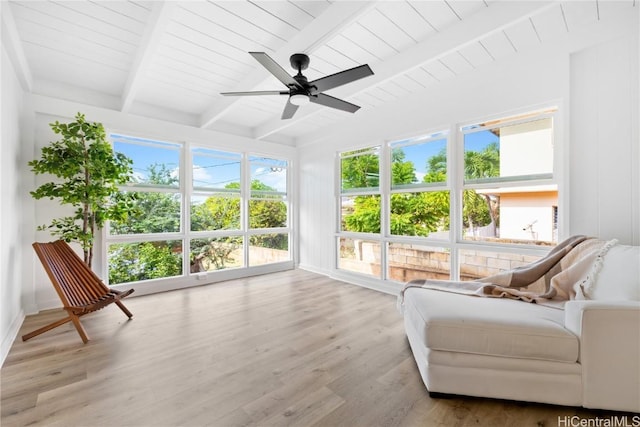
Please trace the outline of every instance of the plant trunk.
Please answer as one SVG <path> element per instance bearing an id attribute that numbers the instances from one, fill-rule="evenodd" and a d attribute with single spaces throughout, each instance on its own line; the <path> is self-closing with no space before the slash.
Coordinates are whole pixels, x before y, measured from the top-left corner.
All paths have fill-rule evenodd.
<path id="1" fill-rule="evenodd" d="M 93 238 L 95 230 L 95 216 L 91 214 L 89 224 L 90 230 L 90 234 L 92 238 L 91 243 L 87 250 L 88 250 L 88 258 L 86 262 L 90 269 L 92 267 L 93 253 L 94 243 Z"/>
<path id="2" fill-rule="evenodd" d="M 84 258 L 84 262 L 91 268 L 92 256 L 92 252 L 91 250 L 93 245 L 87 245 L 86 239 L 81 242 L 83 248 Z M 84 202 L 83 205 L 83 236 L 87 235 L 89 228 L 89 210 L 88 203 Z"/>
<path id="3" fill-rule="evenodd" d="M 487 204 L 488 209 L 491 221 L 492 229 L 492 233 L 494 237 L 497 237 L 497 216 L 492 205 L 491 200 L 489 196 L 485 194 L 485 195 L 482 196 L 484 197 Z"/>
<path id="4" fill-rule="evenodd" d="M 90 184 L 89 163 L 89 157 L 85 138 L 82 137 L 84 160 L 84 180 L 85 186 L 83 208 L 83 235 L 86 236 L 90 228 L 90 207 L 88 199 L 89 198 L 88 189 Z M 92 264 L 93 250 L 93 240 L 89 246 L 86 240 L 82 242 L 84 257 L 84 261 L 90 269 Z M 93 236 L 93 228 L 91 223 L 91 239 Z"/>
<path id="5" fill-rule="evenodd" d="M 93 253 L 93 246 L 91 246 L 88 250 L 88 254 L 85 255 L 86 260 L 85 262 L 90 269 L 92 265 Z"/>

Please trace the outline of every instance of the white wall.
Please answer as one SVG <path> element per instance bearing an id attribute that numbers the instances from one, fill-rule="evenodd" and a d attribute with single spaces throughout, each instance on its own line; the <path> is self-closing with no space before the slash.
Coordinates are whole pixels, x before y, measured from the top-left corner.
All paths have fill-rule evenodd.
<path id="1" fill-rule="evenodd" d="M 638 170 L 640 166 L 638 159 L 638 40 L 636 27 L 636 35 L 626 36 L 594 46 L 571 55 L 571 139 L 570 143 L 571 161 L 571 206 L 570 229 L 573 234 L 579 233 L 607 238 L 616 238 L 623 243 L 640 245 L 638 226 L 639 220 L 637 207 L 640 199 L 638 180 Z"/>
<path id="2" fill-rule="evenodd" d="M 298 196 L 298 206 L 299 210 L 298 221 L 298 246 L 300 266 L 307 269 L 323 274 L 330 274 L 334 264 L 334 251 L 335 239 L 333 234 L 336 228 L 335 169 L 335 146 L 326 147 L 323 143 L 306 147 L 299 151 L 298 159 L 300 178 Z"/>
<path id="3" fill-rule="evenodd" d="M 483 68 L 424 90 L 401 102 L 393 102 L 375 112 L 361 111 L 343 125 L 334 126 L 333 132 L 308 141 L 298 154 L 302 176 L 300 187 L 300 265 L 313 271 L 334 272 L 335 210 L 335 152 L 378 144 L 401 137 L 445 129 L 449 124 L 471 122 L 555 102 L 561 109 L 557 124 L 565 157 L 556 159 L 572 172 L 562 177 L 563 189 L 570 189 L 561 194 L 560 210 L 565 219 L 560 238 L 579 233 L 595 234 L 603 238 L 618 238 L 621 242 L 638 244 L 640 240 L 638 204 L 639 195 L 637 171 L 640 167 L 638 152 L 638 34 L 638 15 L 619 16 L 618 21 L 598 23 L 551 45 L 543 45 L 533 51 L 517 53 Z M 572 111 L 578 99 L 576 82 L 586 77 L 599 99 L 589 98 L 583 102 L 603 102 L 603 106 L 592 106 L 587 112 L 597 111 L 603 117 L 595 121 L 576 107 L 576 115 Z M 594 49 L 598 52 L 612 51 L 606 56 L 606 64 L 601 60 L 595 71 L 577 63 L 583 54 L 592 59 Z M 598 170 L 600 192 L 593 194 L 590 184 L 594 179 L 583 180 L 595 166 Z M 605 150 L 605 135 L 614 135 L 616 140 L 609 153 L 599 161 L 599 152 Z M 584 124 L 597 127 L 589 132 L 589 138 L 570 134 Z M 590 210 L 599 209 L 599 216 L 582 216 L 585 210 Z M 617 170 L 616 156 L 627 163 L 621 171 Z M 623 194 L 617 198 L 612 195 L 618 187 L 623 189 Z M 616 224 L 614 218 L 619 213 L 622 222 Z M 597 72 L 599 79 L 590 78 Z"/>
<path id="4" fill-rule="evenodd" d="M 32 241 L 33 237 L 32 215 L 33 207 L 27 192 L 28 183 L 23 180 L 26 161 L 25 155 L 32 144 L 32 138 L 30 130 L 32 123 L 32 115 L 27 94 L 23 91 L 7 52 L 2 44 L 1 59 L 1 84 L 0 88 L 1 98 L 0 114 L 1 118 L 0 148 L 0 186 L 2 193 L 0 202 L 0 365 L 6 356 L 24 318 L 24 307 L 33 307 L 33 300 L 28 293 L 33 256 L 26 242 Z"/>

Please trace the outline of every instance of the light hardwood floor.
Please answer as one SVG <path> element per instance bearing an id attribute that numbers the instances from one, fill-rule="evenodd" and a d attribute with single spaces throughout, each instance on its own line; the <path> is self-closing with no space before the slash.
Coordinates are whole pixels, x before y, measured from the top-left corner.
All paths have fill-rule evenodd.
<path id="1" fill-rule="evenodd" d="M 70 323 L 23 343 L 18 337 L 1 370 L 1 426 L 49 425 L 56 426 L 472 426 L 558 426 L 558 417 L 609 417 L 616 414 L 581 409 L 474 398 L 431 399 L 427 393 L 415 365 L 393 297 L 301 270 L 296 270 L 125 300 L 134 317 L 130 322 L 115 305 L 81 319 L 91 339 L 85 346 Z M 55 310 L 27 317 L 19 335 L 59 318 L 61 311 Z"/>

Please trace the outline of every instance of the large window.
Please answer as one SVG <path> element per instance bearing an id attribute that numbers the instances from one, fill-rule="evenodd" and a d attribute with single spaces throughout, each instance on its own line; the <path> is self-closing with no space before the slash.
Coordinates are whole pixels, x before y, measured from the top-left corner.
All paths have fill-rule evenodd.
<path id="1" fill-rule="evenodd" d="M 389 234 L 400 236 L 415 236 L 448 239 L 450 220 L 449 212 L 450 200 L 450 193 L 447 186 L 447 142 L 446 133 L 442 132 L 432 135 L 389 143 L 391 157 L 390 224 Z"/>
<path id="2" fill-rule="evenodd" d="M 123 192 L 133 193 L 137 213 L 129 217 L 125 223 L 117 224 L 109 224 L 107 244 L 108 275 L 110 284 L 172 277 L 183 275 L 183 265 L 182 260 L 183 246 L 181 216 L 182 206 L 183 184 L 180 178 L 180 166 L 182 145 L 120 135 L 111 135 L 114 151 L 123 153 L 133 161 L 134 176 L 133 181 L 123 188 Z"/>
<path id="3" fill-rule="evenodd" d="M 134 180 L 122 187 L 121 192 L 133 195 L 136 211 L 125 223 L 109 224 L 105 238 L 109 284 L 116 284 L 156 279 L 172 279 L 196 278 L 219 271 L 290 261 L 289 238 L 288 161 L 196 146 L 186 143 L 175 143 L 111 134 L 114 150 L 126 154 L 133 162 Z"/>
<path id="4" fill-rule="evenodd" d="M 558 198 L 558 188 L 553 175 L 554 155 L 552 110 L 532 115 L 524 115 L 470 125 L 461 128 L 464 136 L 463 237 L 468 240 L 493 240 L 505 243 L 552 243 L 557 241 L 557 229 L 556 225 Z"/>
<path id="5" fill-rule="evenodd" d="M 191 236 L 189 245 L 190 273 L 197 273 L 243 267 L 244 263 L 242 225 L 241 216 L 242 206 L 241 199 L 242 154 L 196 147 L 191 150 L 191 166 L 190 223 Z"/>
<path id="6" fill-rule="evenodd" d="M 544 110 L 460 126 L 426 135 L 389 142 L 385 145 L 339 153 L 339 173 L 340 181 L 337 244 L 337 269 L 397 282 L 421 278 L 473 280 L 515 267 L 539 258 L 558 239 L 558 183 L 555 171 L 553 118 L 556 108 Z"/>
<path id="7" fill-rule="evenodd" d="M 338 262 L 339 268 L 350 271 L 380 277 L 380 240 L 368 241 L 361 237 L 355 238 L 349 237 L 350 233 L 368 233 L 379 234 L 381 230 L 380 158 L 380 146 L 371 148 L 341 153 L 340 158 L 340 178 L 341 185 L 340 198 L 339 229 L 344 236 L 338 238 Z"/>
<path id="8" fill-rule="evenodd" d="M 341 153 L 340 158 L 341 187 L 340 206 L 340 230 L 352 232 L 375 233 L 380 233 L 380 214 L 379 157 L 380 147 Z"/>
<path id="9" fill-rule="evenodd" d="M 266 157 L 252 156 L 249 159 L 251 180 L 250 187 L 249 210 L 248 208 L 250 234 L 249 239 L 249 265 L 254 266 L 279 261 L 283 261 L 289 258 L 288 208 L 287 193 L 287 162 L 280 160 Z"/>

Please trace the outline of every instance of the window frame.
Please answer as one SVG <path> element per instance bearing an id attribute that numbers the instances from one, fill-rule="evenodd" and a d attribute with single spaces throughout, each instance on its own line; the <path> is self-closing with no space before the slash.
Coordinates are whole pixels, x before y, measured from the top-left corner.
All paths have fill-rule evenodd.
<path id="1" fill-rule="evenodd" d="M 554 184 L 557 189 L 557 201 L 553 208 L 558 210 L 557 219 L 556 244 L 562 239 L 568 216 L 566 207 L 568 166 L 563 134 L 562 117 L 563 108 L 561 102 L 557 101 L 535 107 L 525 108 L 473 121 L 452 123 L 444 129 L 413 133 L 437 136 L 443 132 L 447 140 L 447 182 L 404 188 L 393 188 L 391 180 L 391 144 L 396 141 L 412 141 L 423 137 L 396 138 L 381 144 L 374 141 L 370 144 L 336 152 L 336 185 L 335 192 L 337 200 L 336 225 L 334 239 L 335 257 L 334 266 L 337 276 L 342 276 L 347 280 L 354 276 L 378 289 L 396 293 L 400 284 L 390 279 L 390 274 L 387 249 L 392 244 L 422 245 L 441 248 L 450 253 L 450 280 L 460 280 L 460 252 L 467 250 L 492 251 L 497 253 L 516 254 L 527 256 L 544 256 L 552 246 L 542 246 L 535 244 L 467 241 L 463 238 L 462 203 L 464 190 L 494 188 L 498 185 L 512 188 L 521 186 Z M 525 123 L 548 117 L 552 118 L 553 157 L 552 172 L 533 176 L 522 176 L 501 180 L 464 182 L 464 126 L 498 120 L 496 127 Z M 341 192 L 341 153 L 367 149 L 381 145 L 379 170 L 381 183 L 379 191 L 381 198 L 381 233 L 368 233 L 348 232 L 340 229 L 341 211 L 341 197 L 353 194 Z M 432 239 L 420 236 L 399 236 L 390 234 L 390 196 L 398 192 L 449 191 L 450 201 L 449 239 Z M 346 238 L 379 241 L 381 250 L 380 258 L 382 263 L 380 277 L 375 277 L 339 268 L 339 250 L 341 238 Z M 372 192 L 362 192 L 358 194 L 369 194 Z"/>
<path id="2" fill-rule="evenodd" d="M 388 213 L 385 220 L 386 224 L 386 231 L 385 238 L 389 239 L 391 243 L 397 243 L 391 240 L 398 238 L 418 238 L 425 239 L 429 242 L 438 241 L 447 241 L 450 239 L 441 239 L 437 237 L 421 236 L 396 235 L 391 233 L 391 216 L 392 202 L 391 197 L 395 194 L 449 192 L 449 204 L 451 207 L 451 199 L 452 195 L 451 188 L 450 168 L 448 167 L 444 181 L 436 182 L 420 182 L 409 184 L 398 185 L 394 186 L 392 173 L 393 171 L 393 149 L 410 146 L 414 146 L 444 140 L 447 167 L 450 162 L 450 137 L 451 133 L 449 129 L 443 129 L 415 137 L 398 140 L 387 141 L 385 145 L 388 151 L 389 161 L 388 172 L 388 197 L 387 201 Z M 451 236 L 452 231 L 450 225 L 449 230 L 449 236 Z M 449 219 L 451 223 L 451 213 Z M 424 161 L 429 160 L 425 157 Z"/>
<path id="3" fill-rule="evenodd" d="M 550 186 L 555 186 L 559 197 L 555 207 L 561 204 L 561 188 L 560 177 L 562 172 L 558 170 L 560 153 L 557 142 L 559 137 L 558 129 L 556 129 L 558 113 L 560 109 L 559 104 L 552 104 L 545 107 L 503 114 L 482 120 L 457 125 L 457 147 L 460 151 L 458 156 L 455 160 L 457 172 L 456 176 L 459 188 L 455 191 L 458 202 L 459 216 L 456 220 L 457 226 L 456 243 L 469 243 L 473 241 L 464 238 L 464 228 L 462 222 L 463 196 L 464 190 L 480 190 L 493 189 L 497 187 L 501 189 L 511 189 L 523 187 Z M 466 180 L 465 175 L 465 161 L 464 138 L 467 134 L 537 121 L 546 118 L 551 118 L 553 155 L 551 173 L 545 173 Z M 514 243 L 485 241 L 480 244 L 485 247 L 497 246 L 498 250 L 503 247 L 522 248 L 528 246 L 535 249 L 537 243 Z M 487 122 L 493 122 L 492 126 L 479 127 L 467 132 L 463 131 L 464 128 Z M 559 237 L 558 232 L 555 237 Z"/>
<path id="4" fill-rule="evenodd" d="M 111 135 L 116 135 L 137 139 L 173 144 L 179 147 L 179 186 L 120 185 L 121 191 L 156 191 L 166 193 L 180 192 L 180 232 L 110 235 L 110 224 L 106 224 L 101 233 L 101 243 L 97 247 L 101 252 L 101 272 L 107 284 L 109 275 L 108 247 L 112 244 L 170 240 L 180 240 L 182 244 L 182 275 L 109 285 L 115 288 L 136 286 L 144 294 L 195 286 L 218 281 L 244 277 L 261 272 L 280 271 L 293 268 L 296 250 L 294 246 L 293 231 L 291 226 L 294 222 L 293 195 L 291 188 L 292 155 L 273 154 L 264 154 L 246 150 L 235 150 L 202 142 L 178 141 L 151 135 L 141 136 L 134 132 L 108 130 L 107 134 L 112 142 Z M 285 191 L 279 192 L 287 206 L 287 218 L 285 227 L 250 230 L 248 224 L 248 204 L 251 196 L 249 158 L 254 155 L 277 160 L 286 163 L 287 173 Z M 240 197 L 240 227 L 236 229 L 205 230 L 191 231 L 191 200 L 193 196 L 204 196 L 228 193 Z M 193 185 L 193 156 L 199 154 L 193 150 L 201 149 L 237 155 L 240 162 L 240 187 L 239 191 L 217 188 L 204 188 Z M 190 262 L 191 240 L 220 237 L 238 237 L 242 239 L 242 267 L 194 273 L 190 273 Z M 255 234 L 263 234 L 268 233 L 287 233 L 287 259 L 268 262 L 254 266 L 249 265 L 248 251 L 250 235 Z"/>
<path id="5" fill-rule="evenodd" d="M 130 183 L 119 186 L 122 191 L 133 192 L 160 193 L 178 193 L 180 199 L 179 230 L 175 232 L 145 233 L 135 234 L 119 234 L 115 235 L 110 233 L 111 225 L 108 220 L 102 230 L 102 267 L 104 280 L 106 284 L 115 288 L 119 286 L 129 286 L 134 283 L 146 283 L 160 281 L 170 281 L 184 276 L 185 272 L 189 271 L 188 260 L 184 255 L 187 248 L 185 237 L 186 232 L 185 209 L 186 194 L 184 170 L 185 170 L 184 143 L 175 141 L 169 141 L 164 138 L 157 138 L 153 139 L 124 132 L 106 132 L 113 148 L 115 144 L 112 135 L 139 140 L 132 142 L 122 142 L 134 145 L 151 147 L 155 146 L 164 149 L 174 150 L 178 152 L 178 186 Z M 109 247 L 113 244 L 130 244 L 160 241 L 181 241 L 182 266 L 180 275 L 114 284 L 109 284 Z M 163 144 L 174 148 L 163 148 Z"/>
<path id="6" fill-rule="evenodd" d="M 292 261 L 294 252 L 292 246 L 293 241 L 292 236 L 292 216 L 290 198 L 291 190 L 291 160 L 285 160 L 275 159 L 273 155 L 254 152 L 248 152 L 243 158 L 245 164 L 244 171 L 245 181 L 243 187 L 245 194 L 243 205 L 245 213 L 242 219 L 243 223 L 243 228 L 246 232 L 244 246 L 245 266 L 249 268 L 259 267 L 265 264 L 251 264 L 250 249 L 251 245 L 250 241 L 252 236 L 268 235 L 273 234 L 287 234 L 288 261 Z M 283 168 L 286 172 L 285 192 L 279 191 L 265 191 L 257 190 L 256 196 L 273 195 L 280 196 L 279 198 L 271 199 L 267 197 L 255 197 L 254 192 L 251 188 L 252 182 L 252 158 L 261 158 L 285 162 Z M 284 202 L 287 216 L 285 226 L 268 228 L 252 228 L 250 225 L 251 220 L 250 215 L 250 203 L 255 200 L 276 200 Z M 272 166 L 267 162 L 255 161 L 255 165 Z"/>

